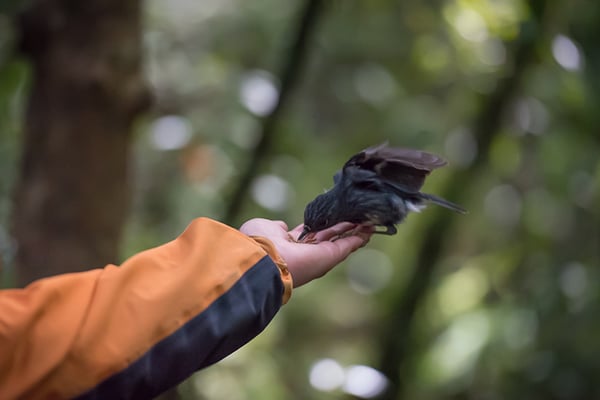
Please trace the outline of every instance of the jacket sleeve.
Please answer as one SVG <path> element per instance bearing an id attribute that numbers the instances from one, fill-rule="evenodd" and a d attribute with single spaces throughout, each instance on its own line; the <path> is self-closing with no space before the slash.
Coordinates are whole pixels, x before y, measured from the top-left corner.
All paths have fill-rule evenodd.
<path id="1" fill-rule="evenodd" d="M 84 399 L 151 398 L 182 381 L 195 371 L 216 362 L 237 349 L 262 331 L 291 294 L 292 281 L 289 272 L 269 241 L 265 239 L 252 239 L 231 228 L 210 219 L 201 218 L 192 222 L 183 234 L 172 242 L 135 255 L 120 266 L 109 265 L 105 268 L 41 279 L 22 289 L 0 290 L 0 399 L 20 398 L 37 399 L 78 397 Z"/>

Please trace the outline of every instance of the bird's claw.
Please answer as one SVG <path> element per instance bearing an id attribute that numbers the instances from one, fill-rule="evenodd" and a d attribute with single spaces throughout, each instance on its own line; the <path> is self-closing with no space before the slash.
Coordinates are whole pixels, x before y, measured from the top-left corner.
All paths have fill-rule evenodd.
<path id="1" fill-rule="evenodd" d="M 352 236 L 358 236 L 369 235 L 373 233 L 377 233 L 374 225 L 367 223 L 357 225 L 352 229 L 339 234 L 333 237 L 331 240 L 333 242 L 337 240 Z"/>
<path id="2" fill-rule="evenodd" d="M 317 242 L 317 241 L 315 237 L 313 233 L 312 235 L 310 234 L 306 235 L 302 240 L 298 240 L 293 237 L 289 232 L 288 234 L 288 238 L 290 242 L 306 244 L 313 244 Z"/>

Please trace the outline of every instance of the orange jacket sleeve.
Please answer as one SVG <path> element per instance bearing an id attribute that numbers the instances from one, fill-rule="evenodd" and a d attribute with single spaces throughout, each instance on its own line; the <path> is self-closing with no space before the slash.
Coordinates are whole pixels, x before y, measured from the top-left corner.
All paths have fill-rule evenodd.
<path id="1" fill-rule="evenodd" d="M 194 221 L 181 236 L 169 243 L 133 256 L 119 267 L 108 264 L 105 268 L 41 279 L 22 289 L 0 290 L 0 398 L 48 399 L 71 398 L 150 398 L 175 385 L 197 370 L 215 362 L 232 352 L 261 332 L 291 294 L 291 276 L 268 240 L 254 240 L 231 228 L 210 219 L 201 218 Z"/>

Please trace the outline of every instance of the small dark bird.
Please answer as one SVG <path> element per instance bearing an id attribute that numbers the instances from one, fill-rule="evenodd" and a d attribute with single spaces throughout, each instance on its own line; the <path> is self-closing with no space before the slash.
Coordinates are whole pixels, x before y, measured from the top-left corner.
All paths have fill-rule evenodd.
<path id="1" fill-rule="evenodd" d="M 390 147 L 386 143 L 368 148 L 353 156 L 346 162 L 342 169 L 335 174 L 333 188 L 318 196 L 306 206 L 304 214 L 304 228 L 297 241 L 310 240 L 317 232 L 344 221 L 366 226 L 381 226 L 387 229 L 374 232 L 389 235 L 397 234 L 396 225 L 403 221 L 409 211 L 419 212 L 430 202 L 460 213 L 467 213 L 462 207 L 434 195 L 420 192 L 427 175 L 433 170 L 446 165 L 446 161 L 435 155 L 418 150 Z"/>

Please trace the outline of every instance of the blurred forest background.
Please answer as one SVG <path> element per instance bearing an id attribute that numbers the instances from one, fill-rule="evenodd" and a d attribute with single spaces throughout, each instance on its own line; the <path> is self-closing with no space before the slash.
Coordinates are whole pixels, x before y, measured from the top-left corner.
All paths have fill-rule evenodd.
<path id="1" fill-rule="evenodd" d="M 0 263 L 3 288 L 22 285 L 39 276 L 105 265 L 172 239 L 196 216 L 209 216 L 235 226 L 254 216 L 286 220 L 291 227 L 301 223 L 305 204 L 332 184 L 332 175 L 350 155 L 379 142 L 433 151 L 449 159 L 449 166 L 434 173 L 424 188 L 470 209 L 464 217 L 433 207 L 409 217 L 395 237 L 377 237 L 326 277 L 297 291 L 262 336 L 212 368 L 199 372 L 167 396 L 186 399 L 600 399 L 600 56 L 600 2 L 592 0 L 505 0 L 349 1 L 131 0 L 1 0 L 0 11 Z"/>

